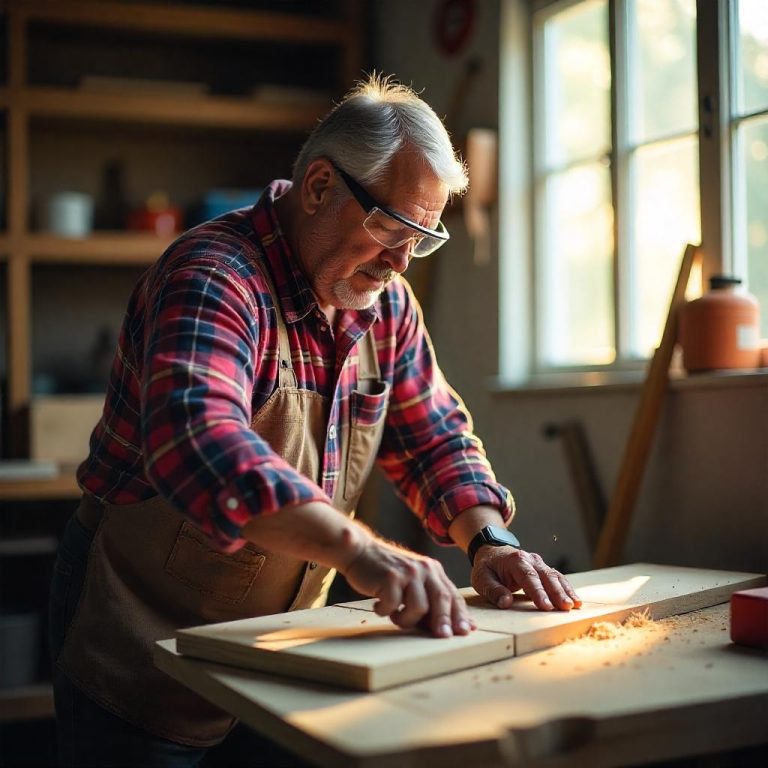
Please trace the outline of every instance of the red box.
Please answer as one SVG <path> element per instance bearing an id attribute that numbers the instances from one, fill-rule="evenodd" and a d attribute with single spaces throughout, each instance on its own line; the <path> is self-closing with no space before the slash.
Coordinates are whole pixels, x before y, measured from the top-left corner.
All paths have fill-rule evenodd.
<path id="1" fill-rule="evenodd" d="M 768 647 L 768 587 L 763 587 L 739 591 L 732 594 L 730 602 L 730 636 L 732 641 L 739 644 L 758 647 Z"/>

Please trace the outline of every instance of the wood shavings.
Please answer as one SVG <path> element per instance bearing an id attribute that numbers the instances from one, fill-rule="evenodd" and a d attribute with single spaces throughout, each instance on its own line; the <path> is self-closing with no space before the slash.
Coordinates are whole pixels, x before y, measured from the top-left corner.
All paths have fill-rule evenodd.
<path id="1" fill-rule="evenodd" d="M 599 641 L 617 638 L 619 634 L 619 626 L 610 622 L 597 622 L 591 626 L 584 636 Z"/>
<path id="2" fill-rule="evenodd" d="M 647 609 L 639 612 L 632 612 L 621 624 L 612 622 L 595 622 L 583 636 L 596 641 L 603 641 L 616 639 L 624 635 L 626 629 L 648 629 L 656 626 L 656 622 L 650 618 Z"/>

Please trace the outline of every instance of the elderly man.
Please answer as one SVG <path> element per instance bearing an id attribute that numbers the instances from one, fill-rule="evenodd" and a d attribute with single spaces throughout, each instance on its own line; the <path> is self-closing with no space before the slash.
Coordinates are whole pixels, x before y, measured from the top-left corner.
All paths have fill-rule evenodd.
<path id="1" fill-rule="evenodd" d="M 464 602 L 438 562 L 384 540 L 351 517 L 375 460 L 436 541 L 461 546 L 471 556 L 473 586 L 501 609 L 512 605 L 512 592 L 521 587 L 538 608 L 567 610 L 580 604 L 566 578 L 524 549 L 505 528 L 514 513 L 510 494 L 495 479 L 464 406 L 442 377 L 417 302 L 402 276 L 412 258 L 429 256 L 450 238 L 439 218 L 450 195 L 464 191 L 467 176 L 438 117 L 412 90 L 375 76 L 354 89 L 312 132 L 295 163 L 292 183 L 275 180 L 252 209 L 232 212 L 183 234 L 141 279 L 130 300 L 112 370 L 103 417 L 92 434 L 90 455 L 78 471 L 84 499 L 64 534 L 51 595 L 51 645 L 56 667 L 55 692 L 62 761 L 74 765 L 195 765 L 210 746 L 237 738 L 232 719 L 153 668 L 151 644 L 179 627 L 322 605 L 336 569 L 360 593 L 377 598 L 376 611 L 404 629 L 419 625 L 439 638 L 474 629 Z M 252 743 L 244 752 L 256 764 L 274 761 Z"/>

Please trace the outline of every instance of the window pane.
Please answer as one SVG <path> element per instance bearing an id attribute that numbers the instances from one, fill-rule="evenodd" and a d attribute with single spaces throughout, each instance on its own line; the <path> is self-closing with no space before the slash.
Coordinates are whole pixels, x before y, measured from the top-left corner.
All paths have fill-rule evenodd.
<path id="1" fill-rule="evenodd" d="M 744 123 L 740 129 L 742 134 L 738 143 L 742 153 L 739 164 L 744 177 L 744 193 L 746 220 L 746 236 L 744 240 L 747 253 L 747 284 L 750 292 L 757 297 L 761 310 L 761 336 L 768 339 L 768 118 L 758 118 Z"/>
<path id="2" fill-rule="evenodd" d="M 613 216 L 611 204 L 609 169 L 603 163 L 590 163 L 549 177 L 546 190 L 546 220 L 549 224 L 544 235 L 545 252 L 540 263 L 542 274 L 539 283 L 539 327 L 541 334 L 543 364 L 548 365 L 605 364 L 615 358 L 613 314 L 614 308 L 612 286 Z"/>
<path id="3" fill-rule="evenodd" d="M 604 0 L 588 0 L 553 16 L 544 23 L 543 78 L 535 86 L 537 96 L 544 94 L 546 142 L 545 161 L 548 168 L 559 167 L 570 161 L 594 157 L 606 153 L 610 145 L 610 67 L 607 4 Z"/>
<path id="4" fill-rule="evenodd" d="M 739 114 L 746 114 L 768 108 L 768 5 L 765 0 L 740 0 L 739 7 L 738 68 L 737 72 L 739 97 L 737 108 Z"/>
<path id="5" fill-rule="evenodd" d="M 634 128 L 632 138 L 634 144 L 694 130 L 697 124 L 696 45 L 696 0 L 635 0 L 627 3 L 630 19 L 630 74 L 632 106 L 630 125 Z"/>
<path id="6" fill-rule="evenodd" d="M 634 255 L 630 269 L 630 349 L 632 354 L 645 357 L 650 354 L 659 343 L 686 242 L 700 242 L 700 226 L 698 180 L 698 141 L 690 137 L 646 146 L 637 151 L 634 160 Z"/>

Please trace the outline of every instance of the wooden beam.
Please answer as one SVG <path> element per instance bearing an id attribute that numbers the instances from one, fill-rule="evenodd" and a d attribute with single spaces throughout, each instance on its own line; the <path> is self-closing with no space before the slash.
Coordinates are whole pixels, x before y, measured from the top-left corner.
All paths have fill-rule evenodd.
<path id="1" fill-rule="evenodd" d="M 598 541 L 594 558 L 594 568 L 601 568 L 614 565 L 619 561 L 628 533 L 632 515 L 660 414 L 668 382 L 669 366 L 677 338 L 678 311 L 685 301 L 685 292 L 698 247 L 689 243 L 685 249 L 660 343 L 651 360 L 647 376 L 641 391 L 630 434 L 623 457 L 616 486 Z"/>
<path id="2" fill-rule="evenodd" d="M 174 97 L 139 94 L 132 92 L 103 92 L 47 87 L 30 87 L 21 92 L 0 89 L 0 103 L 19 105 L 32 115 L 73 119 L 93 119 L 114 120 L 126 123 L 207 126 L 220 128 L 253 129 L 300 132 L 310 129 L 329 107 L 327 98 L 319 97 L 317 103 L 281 103 L 255 99 L 212 96 Z"/>
<path id="3" fill-rule="evenodd" d="M 102 0 L 17 0 L 19 9 L 29 19 L 74 25 L 134 30 L 142 33 L 184 35 L 191 37 L 216 39 L 265 40 L 306 43 L 345 44 L 348 29 L 344 23 L 318 18 L 307 24 L 307 16 L 261 11 L 211 8 L 173 3 L 154 4 L 146 3 L 128 3 Z"/>

